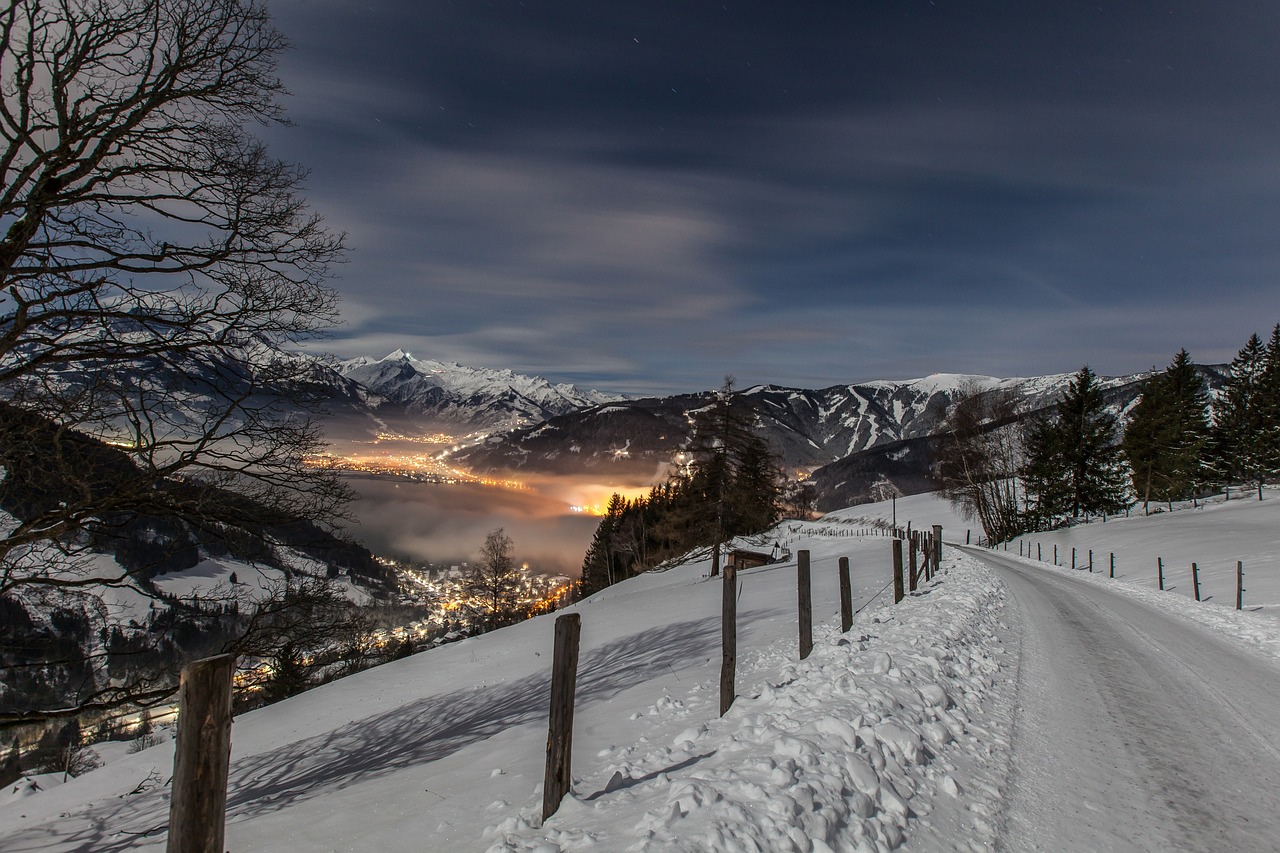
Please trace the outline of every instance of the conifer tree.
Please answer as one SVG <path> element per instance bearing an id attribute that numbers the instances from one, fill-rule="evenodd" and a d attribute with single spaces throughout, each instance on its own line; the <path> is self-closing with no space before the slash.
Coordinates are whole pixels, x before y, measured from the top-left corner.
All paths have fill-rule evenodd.
<path id="1" fill-rule="evenodd" d="M 1274 328 L 1265 351 L 1260 379 L 1259 396 L 1259 411 L 1260 433 L 1258 441 L 1261 473 L 1262 478 L 1274 478 L 1280 475 L 1280 322 Z"/>
<path id="2" fill-rule="evenodd" d="M 1145 384 L 1141 398 L 1133 410 L 1124 432 L 1123 449 L 1130 467 L 1133 489 L 1146 507 L 1151 500 L 1168 501 L 1185 499 L 1194 495 L 1205 479 L 1204 460 L 1208 438 L 1208 396 L 1202 379 L 1184 348 L 1165 371 L 1151 377 Z"/>
<path id="3" fill-rule="evenodd" d="M 1261 488 L 1266 469 L 1264 443 L 1265 410 L 1268 406 L 1263 402 L 1265 394 L 1264 377 L 1267 360 L 1267 351 L 1257 334 L 1253 334 L 1231 363 L 1229 377 L 1214 409 L 1214 422 L 1212 431 L 1213 461 L 1217 474 L 1228 484 L 1256 481 L 1261 499 Z"/>
<path id="4" fill-rule="evenodd" d="M 622 500 L 618 494 L 614 493 L 604 515 L 600 521 L 584 558 L 582 573 L 581 595 L 585 597 L 603 589 L 613 582 L 612 537 L 620 516 Z"/>
<path id="5" fill-rule="evenodd" d="M 1028 458 L 1027 489 L 1034 509 L 1042 522 L 1059 515 L 1079 516 L 1083 514 L 1114 511 L 1126 505 L 1125 474 L 1116 437 L 1117 421 L 1107 409 L 1096 377 L 1086 364 L 1074 377 L 1057 405 L 1055 418 L 1036 418 L 1029 426 L 1026 442 Z"/>

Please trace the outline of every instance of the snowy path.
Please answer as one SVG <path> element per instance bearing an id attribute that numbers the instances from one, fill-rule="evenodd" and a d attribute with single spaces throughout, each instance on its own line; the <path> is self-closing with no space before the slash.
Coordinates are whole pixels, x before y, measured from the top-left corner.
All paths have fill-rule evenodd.
<path id="1" fill-rule="evenodd" d="M 981 549 L 968 552 L 991 566 L 1007 587 L 1015 655 L 1021 637 L 1017 718 L 1001 848 L 1011 850 L 1061 849 L 1066 841 L 1077 850 L 1275 850 L 1280 844 L 1280 816 L 1275 807 L 1275 792 L 1280 779 L 1280 670 L 1270 661 L 1224 642 L 1200 627 L 1101 586 Z"/>

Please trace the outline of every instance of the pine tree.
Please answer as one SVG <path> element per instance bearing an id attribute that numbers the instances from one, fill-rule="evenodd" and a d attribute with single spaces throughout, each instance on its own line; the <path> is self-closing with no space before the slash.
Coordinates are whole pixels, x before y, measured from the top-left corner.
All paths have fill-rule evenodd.
<path id="1" fill-rule="evenodd" d="M 1133 408 L 1125 428 L 1122 444 L 1124 453 L 1130 468 L 1133 490 L 1146 509 L 1152 499 L 1159 500 L 1165 472 L 1163 450 L 1170 420 L 1168 398 L 1165 392 L 1164 373 L 1152 375 L 1144 384 L 1140 399 Z"/>
<path id="2" fill-rule="evenodd" d="M 1216 471 L 1227 484 L 1256 481 L 1260 498 L 1265 468 L 1264 433 L 1264 375 L 1267 359 L 1267 351 L 1257 334 L 1253 334 L 1231 363 L 1229 377 L 1214 409 L 1214 422 L 1212 432 L 1212 455 Z"/>
<path id="3" fill-rule="evenodd" d="M 1054 517 L 1061 514 L 1066 500 L 1064 471 L 1066 464 L 1061 446 L 1062 436 L 1054 417 L 1047 413 L 1040 413 L 1027 420 L 1023 441 L 1026 458 L 1026 465 L 1023 476 L 1028 515 L 1036 529 L 1048 526 Z"/>
<path id="4" fill-rule="evenodd" d="M 754 432 L 754 419 L 733 390 L 733 377 L 726 377 L 713 405 L 696 416 L 694 437 L 690 450 L 693 460 L 688 486 L 692 499 L 686 507 L 695 538 L 693 545 L 718 545 L 736 536 L 758 532 L 777 522 L 781 478 L 767 442 Z"/>
<path id="5" fill-rule="evenodd" d="M 1280 475 L 1280 323 L 1274 327 L 1264 354 L 1262 371 L 1260 375 L 1258 409 L 1260 434 L 1258 444 L 1260 478 L 1274 478 Z"/>
<path id="6" fill-rule="evenodd" d="M 1095 375 L 1086 364 L 1074 377 L 1057 406 L 1055 419 L 1037 418 L 1030 425 L 1026 440 L 1028 457 L 1027 488 L 1035 511 L 1042 521 L 1061 515 L 1077 516 L 1096 512 L 1112 512 L 1126 505 L 1125 474 L 1116 437 L 1117 421 L 1108 411 Z"/>
<path id="7" fill-rule="evenodd" d="M 597 526 L 595 533 L 584 558 L 582 569 L 581 595 L 585 597 L 601 590 L 613 583 L 612 538 L 621 513 L 622 500 L 619 494 L 614 493 L 604 515 Z"/>
<path id="8" fill-rule="evenodd" d="M 1205 459 L 1209 440 L 1208 395 L 1204 380 L 1197 370 L 1186 350 L 1181 349 L 1165 372 L 1164 392 L 1167 397 L 1171 416 L 1166 439 L 1167 456 L 1170 461 L 1167 477 L 1168 487 L 1165 500 L 1184 500 L 1195 495 L 1203 484 L 1206 476 Z"/>
<path id="9" fill-rule="evenodd" d="M 1195 495 L 1205 480 L 1205 457 L 1208 439 L 1208 397 L 1204 382 L 1184 348 L 1165 371 L 1150 378 L 1144 387 L 1142 396 L 1132 412 L 1124 433 L 1123 449 L 1130 467 L 1133 489 L 1146 507 L 1151 500 L 1164 501 L 1183 500 Z"/>

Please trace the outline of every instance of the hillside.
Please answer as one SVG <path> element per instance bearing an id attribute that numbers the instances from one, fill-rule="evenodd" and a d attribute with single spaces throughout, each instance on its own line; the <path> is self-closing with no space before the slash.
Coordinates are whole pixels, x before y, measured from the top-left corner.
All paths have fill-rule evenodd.
<path id="1" fill-rule="evenodd" d="M 1017 628 L 1003 584 L 983 565 L 949 544 L 943 576 L 894 609 L 885 603 L 890 540 L 862 535 L 870 518 L 889 513 L 887 505 L 851 508 L 814 523 L 784 522 L 768 537 L 813 554 L 817 647 L 808 662 L 795 661 L 795 560 L 741 573 L 738 700 L 723 721 L 716 718 L 720 584 L 706 579 L 706 561 L 636 577 L 574 606 L 584 621 L 574 745 L 574 792 L 544 827 L 539 822 L 549 654 L 554 614 L 388 664 L 237 718 L 234 731 L 227 847 L 240 851 L 353 849 L 538 851 L 725 848 L 730 839 L 772 850 L 953 850 L 956 837 L 988 850 L 998 838 L 996 819 L 1008 797 L 1017 673 L 1009 632 Z M 0 805 L 0 847 L 12 851 L 151 850 L 163 847 L 170 746 L 160 745 L 37 795 Z M 1234 532 L 1243 549 L 1272 553 L 1280 500 L 1267 499 L 1116 524 L 1118 554 L 1158 526 L 1169 548 L 1192 547 L 1200 520 Z M 1273 612 L 1244 612 L 1094 577 L 1090 583 L 1123 593 L 1177 621 L 1199 620 L 1224 641 L 1280 660 L 1280 626 Z M 841 638 L 836 627 L 835 558 L 851 557 L 859 612 L 853 633 Z M 954 536 L 961 525 L 946 505 L 920 495 L 897 502 L 898 519 L 923 526 L 940 520 Z M 1280 601 L 1280 578 L 1259 568 L 1250 590 L 1258 601 Z M 1097 772 L 1083 757 L 1063 756 L 1061 769 Z"/>

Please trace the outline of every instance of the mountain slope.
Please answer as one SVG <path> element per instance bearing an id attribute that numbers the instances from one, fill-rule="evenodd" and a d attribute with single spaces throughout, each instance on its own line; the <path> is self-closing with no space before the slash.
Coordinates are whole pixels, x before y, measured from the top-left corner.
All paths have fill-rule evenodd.
<path id="1" fill-rule="evenodd" d="M 828 464 L 866 450 L 906 440 L 926 438 L 939 432 L 954 402 L 970 392 L 1007 389 L 1018 397 L 1020 412 L 1029 413 L 1053 404 L 1073 374 L 1017 379 L 941 374 L 908 381 L 880 381 L 810 390 L 761 385 L 741 391 L 738 399 L 752 410 L 758 428 L 787 468 L 811 468 Z M 714 397 L 709 393 L 620 401 L 554 418 L 544 424 L 496 437 L 461 458 L 479 470 L 525 470 L 552 473 L 599 471 L 622 473 L 650 470 L 668 462 L 689 441 L 692 413 L 710 404 Z M 1138 396 L 1145 374 L 1102 379 L 1110 403 L 1117 412 L 1126 409 Z M 1201 368 L 1213 385 L 1221 381 L 1218 368 Z"/>
<path id="2" fill-rule="evenodd" d="M 336 366 L 336 375 L 365 389 L 377 398 L 371 400 L 379 413 L 393 412 L 446 424 L 474 428 L 512 428 L 530 425 L 583 408 L 612 402 L 622 398 L 565 384 L 553 384 L 541 377 L 530 377 L 507 370 L 467 367 L 455 363 L 416 358 L 401 349 L 379 359 L 361 357 L 340 362 Z"/>

